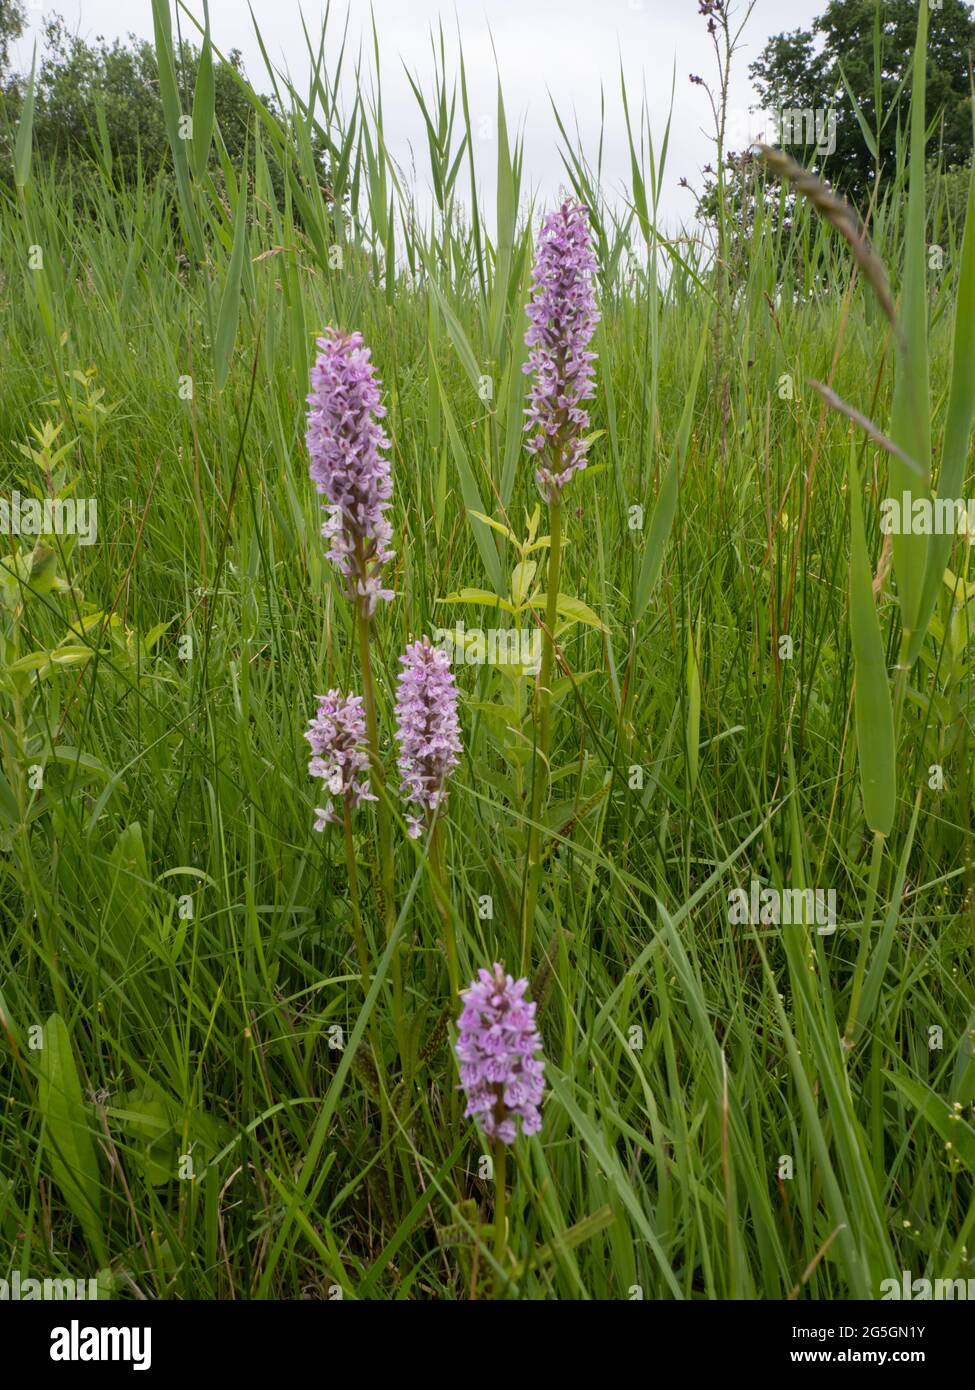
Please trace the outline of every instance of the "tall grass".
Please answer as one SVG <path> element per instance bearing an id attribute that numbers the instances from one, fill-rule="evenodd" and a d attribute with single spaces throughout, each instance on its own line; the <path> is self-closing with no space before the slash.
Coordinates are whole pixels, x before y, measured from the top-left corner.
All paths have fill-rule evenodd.
<path id="1" fill-rule="evenodd" d="M 883 552 L 878 508 L 898 459 L 822 398 L 815 380 L 888 433 L 895 352 L 930 351 L 931 405 L 916 384 L 894 404 L 893 441 L 911 458 L 927 431 L 955 489 L 970 481 L 974 228 L 943 227 L 944 269 L 928 270 L 917 209 L 919 166 L 903 159 L 870 230 L 906 315 L 891 328 L 847 244 L 807 200 L 786 220 L 760 202 L 742 266 L 715 296 L 716 268 L 693 237 L 668 237 L 657 217 L 668 140 L 632 124 L 628 202 L 608 202 L 599 186 L 599 132 L 584 149 L 555 114 L 569 188 L 592 208 L 602 316 L 591 459 L 563 512 L 563 589 L 585 604 L 557 635 L 565 659 L 552 688 L 551 792 L 541 829 L 544 867 L 529 951 L 548 1063 L 543 1131 L 509 1155 L 506 1242 L 489 1231 L 497 1200 L 485 1142 L 459 1115 L 442 915 L 426 842 L 405 839 L 393 800 L 395 921 L 384 923 L 373 837 L 357 824 L 358 895 L 352 894 L 341 831 L 316 836 L 303 732 L 317 692 L 360 680 L 352 614 L 325 559 L 302 434 L 313 338 L 328 322 L 363 332 L 385 384 L 395 483 L 396 595 L 372 625 L 379 725 L 388 752 L 396 658 L 409 636 L 464 621 L 491 626 L 497 611 L 449 598 L 467 588 L 511 598 L 538 494 L 522 440 L 524 311 L 538 211 L 526 205 L 521 151 L 498 93 L 496 206 L 480 204 L 463 56 L 437 36 L 432 87 L 414 86 L 426 124 L 434 208 L 426 213 L 388 152 L 378 73 L 357 65 L 352 104 L 339 100 L 352 59 L 338 31 L 308 36 L 311 78 L 300 91 L 275 75 L 288 131 L 257 100 L 246 168 L 224 158 L 205 60 L 184 142 L 168 6 L 156 0 L 157 44 L 176 178 L 117 185 L 109 156 L 87 171 L 29 166 L 29 128 L 19 147 L 17 189 L 1 205 L 4 489 L 97 498 L 98 544 L 9 542 L 0 589 L 0 787 L 1 1275 L 93 1274 L 121 1296 L 423 1298 L 874 1298 L 886 1276 L 971 1276 L 974 1078 L 970 572 L 964 541 L 937 556 L 923 641 L 900 615 L 909 564 L 912 613 L 922 612 L 923 562 Z M 478 664 L 458 668 L 466 751 L 451 790 L 443 850 L 461 975 L 519 958 L 533 750 L 530 682 Z M 836 888 L 838 927 L 730 925 L 728 892 L 755 879 L 780 889 Z M 410 1064 L 404 1077 L 389 994 L 402 969 Z M 373 970 L 365 1002 L 352 932 L 357 895 Z M 315 166 L 314 136 L 328 140 L 328 170 Z"/>

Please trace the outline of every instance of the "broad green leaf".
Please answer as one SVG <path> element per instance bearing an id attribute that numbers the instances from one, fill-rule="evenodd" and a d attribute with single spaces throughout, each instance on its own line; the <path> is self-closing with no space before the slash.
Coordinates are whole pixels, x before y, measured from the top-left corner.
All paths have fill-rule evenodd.
<path id="1" fill-rule="evenodd" d="M 509 353 L 505 389 L 503 394 L 505 431 L 500 491 L 501 504 L 507 509 L 510 502 L 518 472 L 519 461 L 522 457 L 524 434 L 526 425 L 524 406 L 528 378 L 523 368 L 528 352 L 523 332 L 518 332 Z M 526 255 L 521 281 L 519 299 L 524 301 L 528 295 L 530 266 Z"/>
<path id="2" fill-rule="evenodd" d="M 910 130 L 910 179 L 905 238 L 906 244 L 902 297 L 896 335 L 897 347 L 890 433 L 893 442 L 924 469 L 924 477 L 918 481 L 900 458 L 892 454 L 889 463 L 889 493 L 899 501 L 905 492 L 926 493 L 929 487 L 931 451 L 927 288 L 925 110 L 928 14 L 927 0 L 920 1 L 913 71 Z M 920 620 L 922 591 L 928 559 L 928 536 L 902 533 L 892 535 L 893 560 L 901 609 L 905 653 L 913 645 Z"/>
<path id="3" fill-rule="evenodd" d="M 155 648 L 159 640 L 171 625 L 173 620 L 167 620 L 153 626 L 143 637 L 141 643 L 142 650 L 145 655 L 150 655 Z"/>
<path id="4" fill-rule="evenodd" d="M 468 514 L 503 535 L 514 544 L 516 538 L 510 529 L 505 525 L 479 511 L 470 510 Z"/>
<path id="5" fill-rule="evenodd" d="M 93 773 L 106 779 L 112 778 L 113 773 L 103 762 L 82 750 L 72 746 L 57 744 L 50 750 L 49 755 L 51 760 L 69 765 L 74 770 Z"/>
<path id="6" fill-rule="evenodd" d="M 492 607 L 497 607 L 514 615 L 517 610 L 509 601 L 488 590 L 484 590 L 476 588 L 466 588 L 450 593 L 438 602 L 469 604 L 480 604 Z"/>
<path id="7" fill-rule="evenodd" d="M 516 565 L 512 573 L 511 586 L 511 598 L 516 607 L 523 605 L 527 600 L 538 567 L 537 562 L 526 560 Z"/>
<path id="8" fill-rule="evenodd" d="M 35 45 L 30 76 L 25 94 L 16 136 L 14 163 L 16 187 L 22 191 L 29 182 L 31 169 L 33 141 L 33 125 L 35 97 L 36 45 Z"/>
<path id="9" fill-rule="evenodd" d="M 55 666 L 71 666 L 85 663 L 93 657 L 94 652 L 91 647 L 80 645 L 60 646 L 50 652 L 50 663 Z"/>
<path id="10" fill-rule="evenodd" d="M 18 673 L 34 671 L 41 675 L 48 674 L 52 667 L 71 666 L 85 663 L 92 659 L 94 652 L 91 647 L 75 645 L 56 648 L 52 651 L 35 651 L 20 658 L 6 668 L 9 673 Z"/>
<path id="11" fill-rule="evenodd" d="M 106 1259 L 102 1227 L 99 1166 L 93 1138 L 94 1116 L 93 1107 L 85 1102 L 66 1025 L 60 1015 L 52 1014 L 44 1025 L 43 1046 L 40 1052 L 38 1106 L 44 1124 L 43 1141 L 51 1176 L 69 1209 L 78 1221 L 90 1246 L 100 1260 Z"/>
<path id="12" fill-rule="evenodd" d="M 556 603 L 558 614 L 572 622 L 579 622 L 604 631 L 608 630 L 605 625 L 593 609 L 580 599 L 563 593 L 559 593 Z M 532 606 L 544 612 L 547 604 L 547 595 L 543 593 L 535 593 L 531 600 Z"/>
<path id="13" fill-rule="evenodd" d="M 166 130 L 174 165 L 180 207 L 191 248 L 198 262 L 204 259 L 204 245 L 190 180 L 186 146 L 188 142 L 182 139 L 180 133 L 181 110 L 175 62 L 170 5 L 169 0 L 152 0 L 153 26 L 160 96 Z"/>
<path id="14" fill-rule="evenodd" d="M 241 174 L 234 230 L 233 247 L 228 267 L 218 315 L 214 346 L 215 362 L 215 378 L 218 391 L 222 390 L 227 381 L 238 327 L 242 288 L 242 274 L 247 237 L 247 184 L 246 177 L 247 155 L 245 147 L 244 166 Z"/>
<path id="15" fill-rule="evenodd" d="M 969 187 L 955 315 L 951 376 L 938 487 L 938 497 L 950 499 L 961 498 L 975 414 L 975 167 L 969 176 Z M 952 536 L 934 535 L 930 541 L 927 570 L 917 626 L 907 657 L 907 664 L 912 666 L 920 651 L 936 603 L 941 580 L 952 545 Z M 973 125 L 975 125 L 975 105 L 973 105 Z"/>
<path id="16" fill-rule="evenodd" d="M 159 1186 L 175 1177 L 178 1154 L 177 1138 L 168 1106 L 149 1088 L 129 1092 L 126 1096 L 123 1109 L 110 1111 L 111 1118 L 122 1120 L 133 1136 L 132 1153 L 141 1164 L 144 1178 L 150 1185 Z"/>
<path id="17" fill-rule="evenodd" d="M 99 91 L 95 94 L 94 101 L 96 124 L 99 137 L 102 169 L 107 179 L 111 178 L 113 166 L 113 154 L 105 107 L 105 92 Z"/>
<path id="18" fill-rule="evenodd" d="M 433 265 L 421 243 L 419 243 L 420 254 L 425 263 L 429 276 L 428 283 L 434 294 L 439 309 L 443 316 L 450 337 L 460 360 L 475 392 L 479 389 L 480 379 L 483 374 L 468 338 L 436 278 Z"/>
<path id="19" fill-rule="evenodd" d="M 141 825 L 136 821 L 123 828 L 109 858 L 108 879 L 109 894 L 104 913 L 105 926 L 122 960 L 127 960 L 140 935 L 149 911 L 151 883 Z"/>
<path id="20" fill-rule="evenodd" d="M 213 135 L 215 107 L 215 87 L 213 57 L 209 33 L 207 30 L 202 47 L 198 67 L 192 114 L 193 126 L 192 149 L 193 170 L 198 179 L 202 179 L 206 172 Z"/>
<path id="21" fill-rule="evenodd" d="M 510 149 L 500 80 L 497 85 L 497 168 L 496 190 L 497 208 L 497 241 L 494 273 L 487 326 L 489 348 L 491 359 L 498 362 L 501 358 L 506 329 L 506 311 L 509 300 L 514 244 L 517 223 L 521 164 L 517 141 L 512 158 Z"/>

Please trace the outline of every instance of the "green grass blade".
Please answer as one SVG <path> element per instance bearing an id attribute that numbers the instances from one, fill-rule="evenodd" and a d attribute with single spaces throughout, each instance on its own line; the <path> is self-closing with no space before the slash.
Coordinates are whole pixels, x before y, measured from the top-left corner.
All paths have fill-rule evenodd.
<path id="1" fill-rule="evenodd" d="M 864 814 L 868 825 L 875 834 L 888 836 L 892 828 L 896 805 L 896 765 L 893 709 L 884 648 L 872 588 L 872 575 L 867 552 L 858 472 L 852 442 L 850 446 L 849 487 L 851 528 L 850 593 L 850 628 L 856 678 L 855 705 L 857 743 Z"/>

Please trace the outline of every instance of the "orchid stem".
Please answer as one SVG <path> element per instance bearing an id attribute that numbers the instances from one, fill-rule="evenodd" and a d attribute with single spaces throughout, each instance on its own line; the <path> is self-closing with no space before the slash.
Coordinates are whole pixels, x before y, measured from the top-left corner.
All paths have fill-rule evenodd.
<path id="1" fill-rule="evenodd" d="M 494 1208 L 494 1257 L 501 1270 L 504 1270 L 506 1247 L 506 1162 L 507 1152 L 506 1145 L 500 1140 L 495 1140 L 494 1147 L 495 1203 Z M 496 1274 L 495 1295 L 496 1299 L 502 1299 L 507 1277 L 502 1271 Z"/>
<path id="2" fill-rule="evenodd" d="M 392 830 L 388 808 L 384 799 L 384 780 L 379 748 L 377 711 L 370 648 L 370 618 L 361 599 L 356 606 L 356 613 L 362 674 L 363 704 L 365 712 L 372 776 L 378 795 L 376 810 L 382 908 L 386 940 L 390 939 L 396 923 L 394 866 L 393 861 Z M 398 953 L 394 953 L 391 965 L 393 996 L 393 1015 L 404 1080 L 408 1077 L 409 1051 L 405 1028 L 401 961 Z"/>
<path id="3" fill-rule="evenodd" d="M 521 971 L 525 976 L 530 972 L 536 904 L 542 869 L 540 820 L 546 803 L 549 785 L 549 760 L 551 736 L 551 690 L 555 660 L 555 634 L 561 578 L 561 499 L 557 494 L 549 501 L 550 547 L 547 577 L 546 618 L 543 634 L 541 666 L 536 688 L 537 734 L 533 772 L 528 849 L 528 867 L 521 944 Z"/>
<path id="4" fill-rule="evenodd" d="M 446 880 L 443 829 L 443 822 L 438 816 L 433 825 L 430 856 L 437 906 L 442 920 L 450 990 L 455 1005 L 459 1002 L 460 981 L 455 930 Z"/>
<path id="5" fill-rule="evenodd" d="M 371 970 L 369 956 L 362 922 L 360 896 L 358 886 L 358 868 L 355 855 L 349 799 L 345 798 L 343 806 L 343 835 L 353 923 L 353 938 L 359 965 L 364 996 L 368 994 L 371 983 Z"/>

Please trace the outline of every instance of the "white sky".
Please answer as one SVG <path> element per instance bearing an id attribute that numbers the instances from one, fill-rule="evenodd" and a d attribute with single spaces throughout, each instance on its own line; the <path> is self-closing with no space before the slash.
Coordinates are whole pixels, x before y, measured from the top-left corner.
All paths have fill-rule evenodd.
<path id="1" fill-rule="evenodd" d="M 565 179 L 549 92 L 570 131 L 576 122 L 591 158 L 596 159 L 602 82 L 606 100 L 603 186 L 609 197 L 629 175 L 629 158 L 619 92 L 620 64 L 626 75 L 632 117 L 644 86 L 655 145 L 662 139 L 670 103 L 672 75 L 676 74 L 671 140 L 661 204 L 665 226 L 692 217 L 694 197 L 677 186 L 682 175 L 695 187 L 713 151 L 704 130 L 711 116 L 706 94 L 687 80 L 691 71 L 711 82 L 715 72 L 710 40 L 696 0 L 444 0 L 372 0 L 380 46 L 385 126 L 390 151 L 405 168 L 415 167 L 423 204 L 429 183 L 427 149 L 422 122 L 404 72 L 404 62 L 426 92 L 432 90 L 431 28 L 442 15 L 449 54 L 455 50 L 458 25 L 465 52 L 472 121 L 492 131 L 496 106 L 496 51 L 509 127 L 525 129 L 524 191 L 551 202 Z M 32 28 L 16 49 L 20 66 L 29 66 L 32 39 L 47 12 L 60 12 L 73 30 L 90 40 L 101 34 L 109 40 L 131 31 L 152 39 L 151 0 L 26 0 Z M 300 80 L 308 69 L 300 13 L 316 38 L 324 7 L 315 0 L 252 0 L 252 9 L 272 60 Z M 825 0 L 757 0 L 732 85 L 732 99 L 739 122 L 755 102 L 746 69 L 771 34 L 807 26 L 825 7 Z M 210 0 L 211 29 L 218 48 L 241 48 L 249 76 L 259 90 L 270 90 L 246 0 Z M 350 38 L 346 58 L 358 49 L 360 37 L 371 62 L 370 0 L 343 0 L 332 5 L 326 54 L 336 55 L 348 5 Z M 496 151 L 491 133 L 476 143 L 482 194 L 493 199 Z M 192 12 L 202 16 L 203 0 L 187 0 Z M 732 0 L 741 13 L 747 0 Z M 193 30 L 183 17 L 184 37 Z"/>

